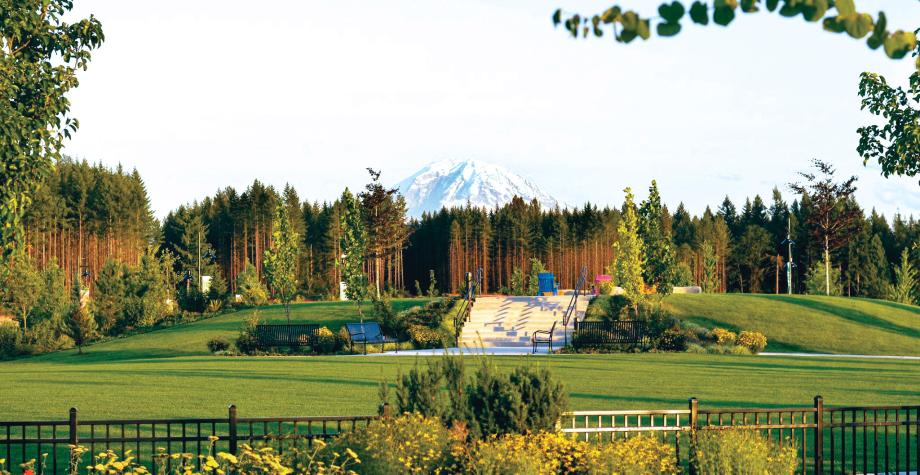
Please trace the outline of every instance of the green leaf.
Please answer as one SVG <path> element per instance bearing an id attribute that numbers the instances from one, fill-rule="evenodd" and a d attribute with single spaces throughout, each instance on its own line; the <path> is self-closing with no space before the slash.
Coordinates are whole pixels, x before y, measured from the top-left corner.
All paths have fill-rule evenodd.
<path id="1" fill-rule="evenodd" d="M 619 6 L 614 6 L 604 11 L 601 15 L 601 19 L 603 23 L 608 24 L 612 23 L 617 20 L 617 19 L 621 14 L 621 10 Z"/>
<path id="2" fill-rule="evenodd" d="M 885 38 L 887 38 L 888 34 L 886 30 L 887 24 L 887 19 L 884 13 L 880 11 L 876 22 L 873 29 L 873 33 L 867 40 L 867 45 L 874 50 L 879 48 L 884 42 Z"/>
<path id="3" fill-rule="evenodd" d="M 709 19 L 708 13 L 708 9 L 706 4 L 699 1 L 694 1 L 690 9 L 689 13 L 691 20 L 695 23 L 702 25 L 708 25 Z"/>
<path id="4" fill-rule="evenodd" d="M 727 26 L 734 19 L 735 15 L 734 9 L 729 7 L 716 7 L 716 8 L 713 14 L 713 21 L 717 24 L 723 26 Z"/>
<path id="5" fill-rule="evenodd" d="M 767 9 L 771 12 L 775 11 L 779 3 L 779 0 L 766 0 L 766 5 Z"/>
<path id="6" fill-rule="evenodd" d="M 556 27 L 560 24 L 561 20 L 561 9 L 557 9 L 553 14 L 552 19 L 554 27 Z"/>
<path id="7" fill-rule="evenodd" d="M 779 13 L 781 16 L 788 17 L 793 17 L 797 15 L 802 12 L 802 5 L 797 3 L 787 2 L 780 8 Z"/>
<path id="8" fill-rule="evenodd" d="M 741 0 L 741 8 L 743 12 L 748 13 L 753 13 L 759 11 L 757 4 L 760 0 Z"/>
<path id="9" fill-rule="evenodd" d="M 681 23 L 658 23 L 656 27 L 657 33 L 659 36 L 666 37 L 674 36 L 678 34 L 681 30 Z"/>
<path id="10" fill-rule="evenodd" d="M 845 31 L 845 25 L 835 17 L 824 18 L 823 24 L 823 28 L 827 31 L 835 33 L 841 33 Z"/>
<path id="11" fill-rule="evenodd" d="M 852 37 L 858 39 L 865 36 L 872 31 L 874 25 L 870 15 L 863 13 L 850 16 L 844 19 L 844 23 L 847 33 Z"/>
<path id="12" fill-rule="evenodd" d="M 649 20 L 645 19 L 640 21 L 637 31 L 638 35 L 644 40 L 647 40 L 650 36 L 650 25 Z"/>
<path id="13" fill-rule="evenodd" d="M 915 48 L 917 42 L 915 33 L 898 30 L 898 31 L 887 37 L 884 41 L 884 45 L 885 51 L 888 57 L 894 59 L 902 59 L 907 53 Z"/>
<path id="14" fill-rule="evenodd" d="M 817 22 L 823 18 L 829 8 L 829 4 L 828 0 L 814 0 L 802 6 L 802 13 L 805 19 L 810 22 Z"/>
<path id="15" fill-rule="evenodd" d="M 659 15 L 668 23 L 675 23 L 679 21 L 685 13 L 685 8 L 679 1 L 674 1 L 670 4 L 664 3 L 658 7 Z"/>
<path id="16" fill-rule="evenodd" d="M 856 14 L 856 10 L 854 0 L 835 0 L 835 6 L 838 12 L 838 16 L 847 16 L 851 15 Z"/>

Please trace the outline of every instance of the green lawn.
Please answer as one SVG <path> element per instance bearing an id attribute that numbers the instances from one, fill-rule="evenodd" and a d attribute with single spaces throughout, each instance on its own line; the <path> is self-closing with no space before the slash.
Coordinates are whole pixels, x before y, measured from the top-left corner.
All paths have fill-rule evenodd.
<path id="1" fill-rule="evenodd" d="M 666 306 L 681 318 L 709 328 L 718 326 L 734 330 L 750 330 L 762 332 L 768 337 L 767 351 L 794 352 L 846 353 L 880 355 L 920 355 L 920 307 L 899 304 L 879 300 L 815 296 L 798 296 L 743 294 L 718 294 L 688 295 L 671 295 L 664 300 Z"/>
<path id="2" fill-rule="evenodd" d="M 50 418 L 63 419 L 69 407 L 78 406 L 84 418 L 128 417 L 132 418 L 222 416 L 230 403 L 237 404 L 243 416 L 364 414 L 374 412 L 378 382 L 393 381 L 399 370 L 405 371 L 422 358 L 382 356 L 296 357 L 225 357 L 209 355 L 204 343 L 214 336 L 234 337 L 253 309 L 92 345 L 80 356 L 74 350 L 0 363 L 0 420 Z M 768 407 L 809 405 L 815 394 L 822 394 L 829 405 L 920 404 L 920 361 L 698 355 L 681 354 L 509 356 L 493 358 L 500 366 L 545 365 L 561 378 L 570 392 L 572 409 L 683 408 L 691 395 L 700 398 L 702 407 Z M 752 296 L 671 296 L 665 301 L 687 318 L 705 323 L 764 331 L 771 339 L 771 349 L 917 354 L 918 309 L 868 301 Z M 320 322 L 333 328 L 358 318 L 351 304 L 330 302 L 295 305 L 293 320 Z M 268 307 L 257 310 L 264 321 L 284 321 L 281 307 Z M 397 310 L 420 304 L 426 300 L 396 300 Z M 884 308 L 892 310 L 882 316 L 873 312 Z"/>
<path id="3" fill-rule="evenodd" d="M 5 381 L 0 396 L 0 420 L 64 418 L 70 405 L 79 407 L 83 418 L 130 417 L 134 418 L 212 416 L 224 415 L 228 404 L 237 404 L 241 413 L 252 416 L 364 414 L 374 412 L 378 384 L 383 378 L 391 382 L 399 370 L 408 370 L 415 362 L 415 357 L 351 356 L 329 357 L 218 357 L 214 356 L 138 357 L 100 358 L 101 344 L 82 357 L 72 353 L 0 363 L 0 380 Z M 702 407 L 794 406 L 809 405 L 814 395 L 822 394 L 829 405 L 890 404 L 920 404 L 920 365 L 917 361 L 812 359 L 786 357 L 730 356 L 680 354 L 622 354 L 610 355 L 496 356 L 495 361 L 504 368 L 516 365 L 544 365 L 565 381 L 573 409 L 683 408 L 691 395 L 700 398 Z"/>

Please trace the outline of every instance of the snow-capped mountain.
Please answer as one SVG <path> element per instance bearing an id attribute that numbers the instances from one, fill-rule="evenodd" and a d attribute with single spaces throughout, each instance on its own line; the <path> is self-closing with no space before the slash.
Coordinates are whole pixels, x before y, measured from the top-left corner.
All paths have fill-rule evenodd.
<path id="1" fill-rule="evenodd" d="M 425 212 L 435 212 L 443 207 L 464 206 L 469 202 L 472 206 L 490 208 L 510 202 L 515 195 L 527 201 L 537 199 L 544 208 L 564 207 L 563 203 L 541 190 L 531 182 L 501 166 L 476 160 L 465 160 L 449 159 L 431 163 L 398 184 L 399 191 L 406 198 L 409 217 L 419 217 Z"/>

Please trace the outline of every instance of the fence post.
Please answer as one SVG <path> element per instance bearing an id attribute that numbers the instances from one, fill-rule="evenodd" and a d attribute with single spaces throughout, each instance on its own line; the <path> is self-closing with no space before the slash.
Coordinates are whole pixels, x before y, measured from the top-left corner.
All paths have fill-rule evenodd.
<path id="1" fill-rule="evenodd" d="M 71 407 L 69 411 L 69 444 L 74 446 L 78 445 L 79 440 L 78 435 L 78 428 L 77 430 L 78 423 L 77 421 L 78 411 L 76 407 Z"/>
<path id="2" fill-rule="evenodd" d="M 689 471 L 691 475 L 696 475 L 696 466 L 694 462 L 695 457 L 698 422 L 698 399 L 694 397 L 689 398 L 690 422 L 690 445 L 688 457 L 689 461 Z"/>
<path id="3" fill-rule="evenodd" d="M 814 396 L 815 418 L 815 428 L 813 445 L 814 447 L 814 473 L 819 474 L 823 473 L 823 445 L 824 441 L 823 432 L 823 422 L 824 406 L 822 396 L 818 395 Z"/>
<path id="4" fill-rule="evenodd" d="M 236 454 L 238 450 L 238 444 L 237 421 L 237 409 L 235 405 L 229 405 L 229 452 L 232 454 Z"/>
<path id="5" fill-rule="evenodd" d="M 384 419 L 389 419 L 390 417 L 390 405 L 387 401 L 383 405 L 383 413 L 382 415 Z"/>

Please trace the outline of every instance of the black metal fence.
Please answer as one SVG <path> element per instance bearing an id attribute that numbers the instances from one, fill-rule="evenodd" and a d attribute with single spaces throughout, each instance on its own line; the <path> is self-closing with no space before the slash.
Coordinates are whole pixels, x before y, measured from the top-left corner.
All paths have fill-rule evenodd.
<path id="1" fill-rule="evenodd" d="M 690 399 L 687 409 L 604 411 L 578 411 L 565 413 L 560 423 L 561 430 L 581 439 L 603 443 L 638 434 L 655 435 L 674 445 L 678 463 L 689 470 L 690 442 L 698 432 L 730 429 L 757 431 L 780 444 L 791 444 L 796 448 L 800 473 L 886 473 L 915 474 L 920 472 L 920 405 L 899 406 L 826 407 L 819 395 L 811 406 L 784 408 L 700 409 L 697 399 Z M 363 427 L 381 416 L 239 417 L 235 406 L 230 406 L 227 417 L 195 419 L 81 420 L 76 409 L 71 409 L 68 420 L 0 422 L 0 458 L 5 458 L 9 468 L 47 453 L 45 473 L 67 473 L 71 445 L 82 445 L 90 450 L 80 466 L 88 465 L 90 454 L 110 449 L 120 453 L 131 450 L 139 463 L 155 469 L 156 453 L 189 453 L 195 456 L 208 454 L 211 450 L 235 453 L 240 444 L 268 444 L 281 453 L 292 448 L 309 448 L 315 439 L 330 439 L 346 430 Z M 384 416 L 390 409 L 384 406 Z"/>
<path id="2" fill-rule="evenodd" d="M 611 441 L 637 434 L 655 435 L 674 445 L 679 464 L 689 469 L 690 442 L 697 432 L 728 429 L 757 431 L 782 445 L 791 444 L 797 449 L 800 473 L 877 473 L 920 474 L 920 406 L 878 406 L 825 408 L 823 400 L 819 395 L 810 407 L 700 410 L 697 399 L 690 399 L 688 409 L 675 410 L 579 411 L 566 413 L 561 424 L 562 431 L 586 440 Z"/>
<path id="3" fill-rule="evenodd" d="M 71 447 L 79 445 L 90 449 L 81 462 L 80 467 L 88 465 L 93 454 L 110 449 L 123 455 L 129 449 L 137 462 L 156 471 L 156 454 L 161 453 L 189 453 L 195 456 L 208 454 L 212 451 L 237 453 L 239 444 L 268 444 L 281 453 L 291 448 L 310 448 L 315 439 L 330 439 L 343 431 L 366 426 L 380 415 L 342 416 L 264 417 L 239 417 L 236 406 L 229 406 L 227 417 L 178 419 L 142 419 L 84 420 L 78 417 L 78 409 L 71 409 L 67 420 L 0 422 L 0 459 L 6 459 L 6 468 L 16 468 L 21 464 L 33 459 L 40 461 L 44 458 L 45 466 L 43 471 L 40 462 L 35 465 L 38 475 L 66 473 L 70 465 Z M 388 413 L 388 406 L 384 406 L 384 414 Z"/>

